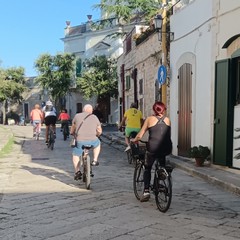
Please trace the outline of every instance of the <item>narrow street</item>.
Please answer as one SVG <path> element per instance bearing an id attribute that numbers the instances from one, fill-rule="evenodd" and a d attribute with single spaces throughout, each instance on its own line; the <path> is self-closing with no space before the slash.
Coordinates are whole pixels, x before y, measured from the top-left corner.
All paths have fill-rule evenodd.
<path id="1" fill-rule="evenodd" d="M 99 160 L 100 165 L 94 168 L 94 178 L 92 179 L 91 190 L 86 190 L 83 183 L 79 183 L 73 180 L 73 168 L 71 158 L 70 140 L 64 141 L 59 128 L 54 151 L 46 148 L 43 138 L 39 141 L 32 139 L 32 126 L 12 126 L 15 133 L 15 142 L 14 150 L 10 155 L 0 158 L 0 240 L 68 240 L 72 239 L 111 240 L 150 240 L 163 239 L 174 240 L 178 239 L 225 240 L 239 239 L 240 233 L 240 212 L 239 197 L 191 176 L 176 167 L 173 172 L 173 197 L 171 206 L 167 213 L 162 213 L 157 210 L 153 195 L 149 202 L 141 203 L 135 198 L 132 185 L 133 171 L 133 166 L 128 164 L 123 145 L 112 143 L 106 138 L 102 137 L 102 149 Z M 22 147 L 19 140 L 24 140 Z"/>

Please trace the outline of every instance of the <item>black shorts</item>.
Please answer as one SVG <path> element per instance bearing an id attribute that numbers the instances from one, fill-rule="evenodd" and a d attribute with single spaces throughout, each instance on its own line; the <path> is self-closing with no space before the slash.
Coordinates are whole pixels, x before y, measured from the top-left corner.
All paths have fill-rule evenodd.
<path id="1" fill-rule="evenodd" d="M 45 118 L 45 125 L 47 126 L 51 125 L 55 125 L 57 120 L 57 117 L 55 116 L 48 116 L 46 117 Z"/>

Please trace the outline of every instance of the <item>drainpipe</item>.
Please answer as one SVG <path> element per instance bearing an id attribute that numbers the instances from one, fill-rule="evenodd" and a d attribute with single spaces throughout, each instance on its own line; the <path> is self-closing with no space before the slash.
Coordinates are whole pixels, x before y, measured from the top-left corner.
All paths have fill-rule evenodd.
<path id="1" fill-rule="evenodd" d="M 163 20 L 162 27 L 162 63 L 167 69 L 167 32 L 166 34 L 167 28 L 166 29 L 167 23 L 167 11 L 165 7 L 163 10 L 162 16 Z M 167 85 L 166 83 L 161 86 L 161 100 L 167 107 Z M 164 6 L 165 5 L 167 4 L 167 0 L 163 0 L 162 2 Z"/>
<path id="2" fill-rule="evenodd" d="M 120 100 L 120 122 L 122 121 L 123 115 L 125 111 L 125 75 L 124 70 L 125 72 L 124 64 L 122 64 L 121 69 L 121 76 L 122 92 L 121 94 L 122 96 Z"/>
<path id="3" fill-rule="evenodd" d="M 137 103 L 138 103 L 138 97 L 137 90 L 138 92 L 137 85 L 137 69 L 136 67 L 133 71 L 133 75 L 134 85 L 134 102 Z"/>

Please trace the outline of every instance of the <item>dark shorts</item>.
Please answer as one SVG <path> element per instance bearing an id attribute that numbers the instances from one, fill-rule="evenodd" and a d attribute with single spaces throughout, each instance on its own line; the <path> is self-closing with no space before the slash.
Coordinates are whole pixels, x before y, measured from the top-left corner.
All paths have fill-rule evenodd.
<path id="1" fill-rule="evenodd" d="M 57 117 L 55 116 L 47 116 L 45 119 L 45 125 L 47 126 L 51 125 L 55 125 L 56 123 Z"/>

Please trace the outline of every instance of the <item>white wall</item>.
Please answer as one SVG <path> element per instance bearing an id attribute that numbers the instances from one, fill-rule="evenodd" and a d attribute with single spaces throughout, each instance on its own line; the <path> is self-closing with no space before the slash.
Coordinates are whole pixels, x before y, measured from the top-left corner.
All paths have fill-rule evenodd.
<path id="1" fill-rule="evenodd" d="M 225 42 L 235 35 L 239 34 L 239 26 L 238 22 L 240 14 L 240 1 L 236 0 L 229 1 L 223 0 L 192 0 L 183 9 L 179 8 L 174 15 L 171 16 L 171 30 L 175 35 L 175 39 L 171 44 L 171 54 L 170 52 L 172 78 L 171 79 L 170 104 L 170 115 L 172 122 L 172 135 L 174 146 L 174 154 L 177 154 L 178 126 L 178 117 L 177 113 L 178 107 L 178 70 L 182 64 L 187 63 L 192 64 L 193 71 L 192 80 L 192 145 L 196 145 L 200 144 L 207 145 L 211 148 L 213 143 L 214 117 L 215 71 L 215 62 L 222 59 L 229 58 L 234 51 L 239 48 L 239 44 L 236 43 L 235 49 L 222 49 Z"/>
<path id="2" fill-rule="evenodd" d="M 212 45 L 212 30 L 211 26 L 214 25 L 214 20 L 212 17 L 212 1 L 206 0 L 197 0 L 192 2 L 186 7 L 179 11 L 171 17 L 171 30 L 174 34 L 175 40 L 171 42 L 170 55 L 171 62 L 170 66 L 171 70 L 170 101 L 170 116 L 172 124 L 173 153 L 177 155 L 178 131 L 178 70 L 184 63 L 188 63 L 192 64 L 192 135 L 192 145 L 196 145 L 200 144 L 204 145 L 211 146 L 212 137 L 211 135 L 212 121 L 211 117 L 212 105 L 212 99 L 211 97 L 213 93 L 212 89 L 213 73 L 212 64 L 213 58 L 211 49 Z"/>

